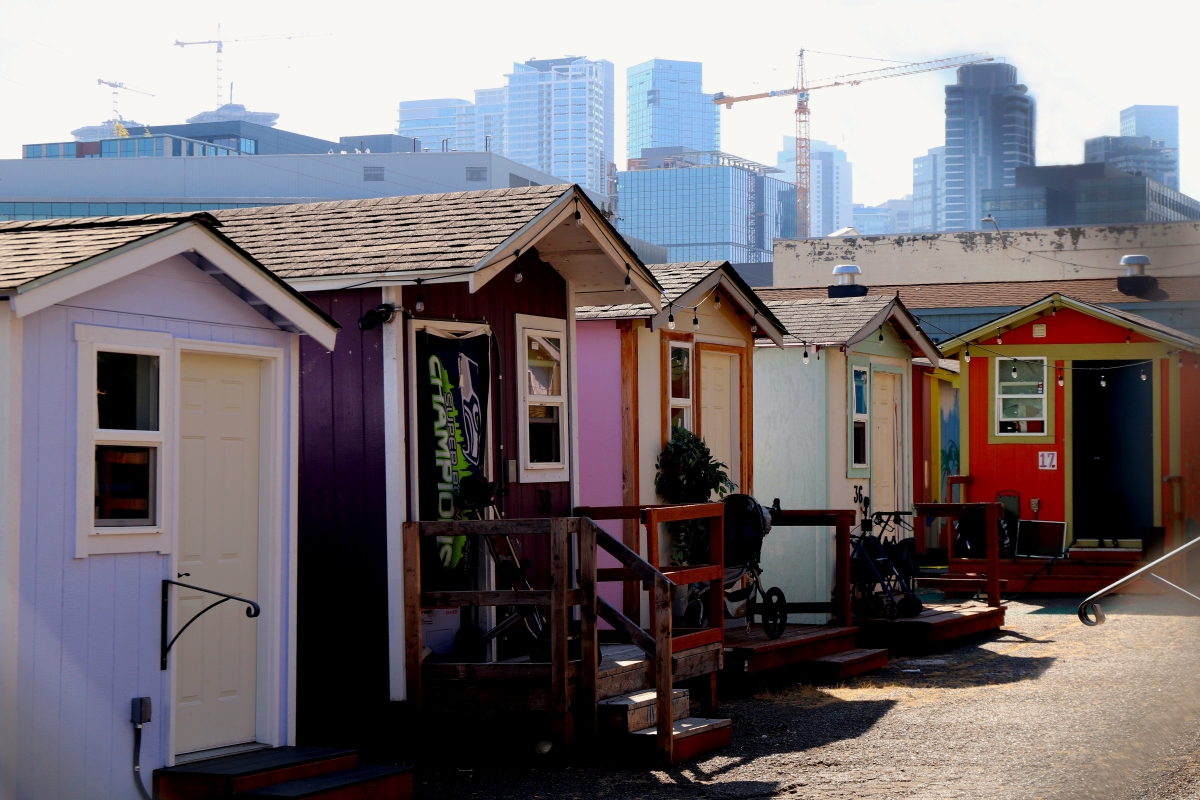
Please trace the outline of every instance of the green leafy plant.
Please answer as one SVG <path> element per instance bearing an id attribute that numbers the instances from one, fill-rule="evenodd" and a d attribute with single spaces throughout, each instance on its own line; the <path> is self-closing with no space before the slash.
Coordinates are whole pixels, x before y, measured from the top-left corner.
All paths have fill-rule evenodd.
<path id="1" fill-rule="evenodd" d="M 697 435 L 682 427 L 673 427 L 671 438 L 656 462 L 655 490 L 668 503 L 707 503 L 715 492 L 718 498 L 737 488 L 726 472 L 727 465 L 715 460 L 705 442 Z M 673 560 L 677 564 L 697 564 L 706 562 L 709 535 L 707 521 L 684 521 L 667 524 L 672 537 Z"/>

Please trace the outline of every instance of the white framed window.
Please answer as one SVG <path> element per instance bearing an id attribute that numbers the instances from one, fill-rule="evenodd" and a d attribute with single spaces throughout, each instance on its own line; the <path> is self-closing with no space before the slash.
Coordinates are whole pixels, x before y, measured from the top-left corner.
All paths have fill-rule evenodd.
<path id="1" fill-rule="evenodd" d="M 869 392 L 869 369 L 865 367 L 852 367 L 851 399 L 852 423 L 851 446 L 851 466 L 857 468 L 865 468 L 869 466 L 868 440 L 870 399 Z"/>
<path id="2" fill-rule="evenodd" d="M 1045 396 L 1046 358 L 996 358 L 995 395 L 996 435 L 1044 435 L 1046 431 Z"/>
<path id="3" fill-rule="evenodd" d="M 667 390 L 669 425 L 671 429 L 682 427 L 688 430 L 694 430 L 693 401 L 694 388 L 693 381 L 693 348 L 691 343 L 679 341 L 668 341 L 668 383 Z"/>
<path id="4" fill-rule="evenodd" d="M 173 337 L 166 333 L 77 325 L 78 363 L 76 538 L 76 558 L 98 553 L 169 551 L 167 532 L 171 502 L 168 476 L 173 456 L 170 439 L 174 360 Z"/>
<path id="5" fill-rule="evenodd" d="M 520 482 L 561 482 L 569 480 L 569 438 L 567 391 L 568 384 L 566 320 L 516 314 L 519 391 Z"/>

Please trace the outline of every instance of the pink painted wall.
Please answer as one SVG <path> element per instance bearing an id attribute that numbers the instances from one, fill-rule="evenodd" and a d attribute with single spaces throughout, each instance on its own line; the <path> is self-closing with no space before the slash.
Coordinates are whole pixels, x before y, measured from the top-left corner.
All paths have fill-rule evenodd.
<path id="1" fill-rule="evenodd" d="M 622 504 L 622 437 L 620 335 L 615 321 L 581 321 L 577 323 L 580 491 L 581 505 L 602 506 Z M 619 609 L 621 601 L 621 587 L 619 583 L 602 583 L 599 589 L 600 596 Z M 619 539 L 622 534 L 620 521 L 600 522 L 605 530 Z M 614 559 L 601 550 L 598 564 L 603 567 L 620 566 Z"/>

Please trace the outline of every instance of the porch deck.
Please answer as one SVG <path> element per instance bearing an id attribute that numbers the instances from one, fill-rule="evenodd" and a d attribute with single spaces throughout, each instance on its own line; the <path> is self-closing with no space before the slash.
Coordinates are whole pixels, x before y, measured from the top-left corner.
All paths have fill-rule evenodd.
<path id="1" fill-rule="evenodd" d="M 788 625 L 779 639 L 769 639 L 760 625 L 752 625 L 748 629 L 728 630 L 725 636 L 725 653 L 726 669 L 732 673 L 755 674 L 785 667 L 805 665 L 824 678 L 834 672 L 837 679 L 887 666 L 887 649 L 863 650 L 855 647 L 856 626 L 828 625 Z"/>
<path id="2" fill-rule="evenodd" d="M 1001 606 L 991 607 L 973 603 L 927 605 L 917 617 L 893 619 L 874 618 L 855 620 L 859 630 L 858 640 L 860 644 L 899 650 L 944 642 L 1001 628 L 1005 619 L 1005 608 Z"/>

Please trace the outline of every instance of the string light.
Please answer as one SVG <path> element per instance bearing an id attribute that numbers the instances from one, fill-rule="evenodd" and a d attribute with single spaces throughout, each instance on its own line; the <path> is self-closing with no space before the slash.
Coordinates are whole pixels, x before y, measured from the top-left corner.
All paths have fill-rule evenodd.
<path id="1" fill-rule="evenodd" d="M 1127 333 L 1126 344 L 1130 344 L 1131 340 L 1132 330 L 1131 330 Z"/>
<path id="2" fill-rule="evenodd" d="M 1056 305 L 1052 304 L 1051 317 L 1055 317 L 1057 312 Z"/>
<path id="3" fill-rule="evenodd" d="M 1002 345 L 1002 333 L 999 329 L 997 332 L 997 343 L 998 345 Z"/>
<path id="4" fill-rule="evenodd" d="M 514 282 L 520 284 L 523 280 L 523 274 L 519 260 L 520 254 L 520 248 L 517 249 L 514 255 L 514 263 L 515 267 Z"/>
<path id="5" fill-rule="evenodd" d="M 1142 368 L 1140 372 L 1140 376 L 1143 381 L 1147 380 L 1146 374 L 1144 368 Z"/>
<path id="6" fill-rule="evenodd" d="M 693 317 L 692 326 L 694 332 L 698 332 L 700 327 L 698 318 L 695 307 L 693 309 Z"/>
<path id="7" fill-rule="evenodd" d="M 969 348 L 964 350 L 964 361 L 969 364 L 971 359 Z"/>
<path id="8" fill-rule="evenodd" d="M 1011 372 L 1012 378 L 1015 380 L 1018 376 L 1017 369 L 1015 361 L 1014 363 Z"/>
<path id="9" fill-rule="evenodd" d="M 669 307 L 668 326 L 670 330 L 674 330 L 676 326 L 675 321 L 673 314 L 673 304 Z"/>
<path id="10" fill-rule="evenodd" d="M 416 284 L 418 288 L 416 299 L 414 306 L 416 313 L 423 313 L 425 310 L 425 304 L 423 295 L 420 288 L 423 279 L 417 279 Z"/>
<path id="11" fill-rule="evenodd" d="M 758 333 L 757 318 L 757 310 L 754 310 L 751 325 L 750 327 L 751 333 Z"/>
<path id="12" fill-rule="evenodd" d="M 579 204 L 577 199 L 575 205 L 574 218 L 576 227 L 582 227 L 583 223 L 582 216 L 579 210 Z"/>
<path id="13" fill-rule="evenodd" d="M 1102 372 L 1100 379 L 1100 386 L 1102 387 L 1106 387 L 1106 381 L 1105 376 Z"/>
<path id="14" fill-rule="evenodd" d="M 803 364 L 808 365 L 810 358 L 807 343 L 804 343 L 804 348 L 802 358 Z"/>
<path id="15" fill-rule="evenodd" d="M 1057 384 L 1060 388 L 1064 386 L 1064 373 L 1062 368 L 1058 368 Z"/>
<path id="16" fill-rule="evenodd" d="M 817 347 L 814 347 L 815 352 L 817 361 L 820 361 L 820 353 L 821 349 L 820 346 L 815 346 Z"/>
<path id="17" fill-rule="evenodd" d="M 624 292 L 628 293 L 632 291 L 631 270 L 631 266 L 627 263 L 625 264 L 627 272 L 624 281 Z"/>
<path id="18" fill-rule="evenodd" d="M 721 307 L 721 297 L 719 291 L 714 291 L 714 308 L 719 311 Z"/>

